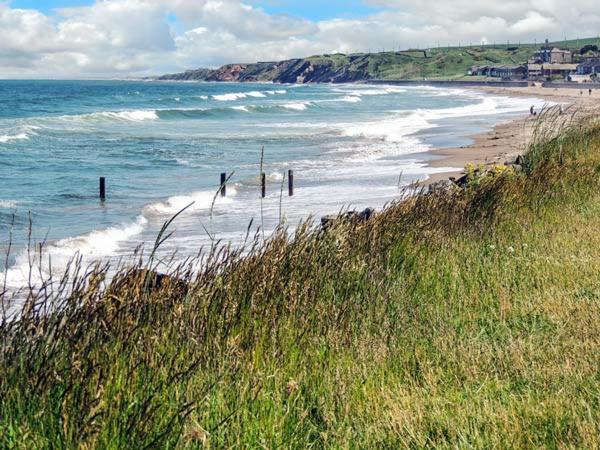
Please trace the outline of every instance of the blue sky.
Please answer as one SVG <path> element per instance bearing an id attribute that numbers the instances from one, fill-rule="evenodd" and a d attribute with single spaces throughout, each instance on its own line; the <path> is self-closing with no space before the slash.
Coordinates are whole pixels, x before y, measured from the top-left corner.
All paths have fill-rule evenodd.
<path id="1" fill-rule="evenodd" d="M 346 18 L 363 16 L 375 12 L 376 9 L 366 6 L 361 0 L 291 0 L 253 1 L 255 5 L 260 6 L 270 13 L 285 13 L 296 16 L 315 21 L 340 17 Z"/>
<path id="2" fill-rule="evenodd" d="M 366 5 L 360 0 L 254 0 L 247 3 L 260 7 L 270 14 L 287 14 L 315 21 L 337 18 L 354 18 L 364 16 L 377 11 L 377 9 Z M 12 0 L 11 5 L 15 8 L 25 8 L 36 9 L 46 14 L 52 14 L 53 10 L 59 8 L 90 5 L 94 3 L 93 0 Z"/>
<path id="3" fill-rule="evenodd" d="M 94 3 L 90 0 L 12 0 L 11 6 L 15 8 L 23 8 L 36 9 L 45 13 L 51 13 L 53 9 L 77 6 L 84 6 Z"/>

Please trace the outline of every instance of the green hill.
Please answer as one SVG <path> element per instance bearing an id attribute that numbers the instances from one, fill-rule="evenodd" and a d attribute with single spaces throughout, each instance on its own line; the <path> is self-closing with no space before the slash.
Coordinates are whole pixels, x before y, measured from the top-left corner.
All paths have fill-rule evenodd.
<path id="1" fill-rule="evenodd" d="M 464 78 L 469 68 L 475 65 L 524 65 L 540 46 L 530 44 L 505 44 L 499 45 L 436 48 L 391 52 L 351 54 L 337 54 L 314 56 L 277 62 L 264 62 L 248 64 L 235 64 L 227 65 L 215 70 L 201 69 L 178 74 L 166 75 L 158 78 L 162 80 L 244 81 L 269 81 L 285 83 L 308 82 L 351 82 L 377 79 L 386 80 L 442 79 L 447 80 Z M 600 39 L 583 39 L 550 43 L 550 45 L 578 52 L 585 45 L 600 44 Z"/>

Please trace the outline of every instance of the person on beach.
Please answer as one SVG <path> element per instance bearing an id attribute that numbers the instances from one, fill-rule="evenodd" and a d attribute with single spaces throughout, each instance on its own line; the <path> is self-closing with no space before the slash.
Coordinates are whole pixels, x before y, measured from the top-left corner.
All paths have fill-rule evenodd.
<path id="1" fill-rule="evenodd" d="M 534 108 L 533 104 L 530 108 L 530 116 L 533 116 L 534 114 Z"/>
<path id="2" fill-rule="evenodd" d="M 592 94 L 592 90 L 590 87 L 589 92 L 589 96 L 593 95 Z"/>

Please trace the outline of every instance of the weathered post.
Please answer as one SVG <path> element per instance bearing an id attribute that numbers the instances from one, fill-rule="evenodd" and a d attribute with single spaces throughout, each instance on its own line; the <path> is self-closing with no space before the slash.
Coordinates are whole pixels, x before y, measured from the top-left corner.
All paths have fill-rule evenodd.
<path id="1" fill-rule="evenodd" d="M 289 170 L 288 173 L 288 187 L 289 195 L 290 197 L 294 195 L 294 172 L 293 170 Z"/>
<path id="2" fill-rule="evenodd" d="M 99 196 L 101 201 L 105 201 L 106 197 L 106 181 L 105 177 L 100 177 L 99 182 Z"/>
<path id="3" fill-rule="evenodd" d="M 261 192 L 262 198 L 265 198 L 266 196 L 266 174 L 263 172 L 261 175 Z"/>
<path id="4" fill-rule="evenodd" d="M 226 195 L 226 173 L 221 173 L 221 184 L 220 182 L 221 190 L 220 188 L 221 197 L 225 197 Z"/>

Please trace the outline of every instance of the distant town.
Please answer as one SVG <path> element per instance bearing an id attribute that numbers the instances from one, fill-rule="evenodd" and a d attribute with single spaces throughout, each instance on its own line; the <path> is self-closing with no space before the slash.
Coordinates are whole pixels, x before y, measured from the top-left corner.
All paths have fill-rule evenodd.
<path id="1" fill-rule="evenodd" d="M 593 44 L 585 45 L 577 52 L 552 46 L 547 41 L 525 64 L 517 65 L 488 65 L 472 66 L 466 75 L 484 77 L 497 78 L 507 81 L 518 80 L 541 81 L 562 81 L 576 83 L 587 83 L 600 82 L 600 54 L 598 46 Z"/>

